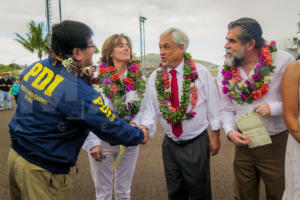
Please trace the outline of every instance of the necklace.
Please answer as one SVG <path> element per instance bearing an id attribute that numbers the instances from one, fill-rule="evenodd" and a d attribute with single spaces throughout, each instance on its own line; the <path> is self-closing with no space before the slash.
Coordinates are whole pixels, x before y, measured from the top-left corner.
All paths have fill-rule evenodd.
<path id="1" fill-rule="evenodd" d="M 251 104 L 255 100 L 261 98 L 266 95 L 269 89 L 268 83 L 273 79 L 269 75 L 273 72 L 276 66 L 272 66 L 273 61 L 272 57 L 272 53 L 277 51 L 276 45 L 275 41 L 269 42 L 271 43 L 263 46 L 260 53 L 258 58 L 258 62 L 255 67 L 254 74 L 250 76 L 247 80 L 242 80 L 238 67 L 232 66 L 228 66 L 225 63 L 221 72 L 223 76 L 222 85 L 223 85 L 222 92 L 228 96 L 232 100 L 239 104 L 243 104 L 245 102 Z"/>
<path id="2" fill-rule="evenodd" d="M 182 89 L 182 94 L 180 102 L 180 106 L 176 108 L 172 106 L 171 101 L 172 96 L 170 90 L 170 86 L 169 73 L 167 67 L 160 64 L 160 68 L 157 72 L 156 79 L 155 83 L 157 92 L 157 96 L 159 103 L 159 107 L 163 117 L 168 123 L 172 124 L 180 124 L 184 119 L 188 120 L 194 117 L 196 113 L 192 110 L 195 108 L 198 98 L 197 89 L 194 82 L 198 78 L 198 74 L 196 69 L 195 64 L 190 54 L 186 53 L 184 56 L 184 65 L 183 69 L 184 71 Z M 187 111 L 187 107 L 191 102 L 191 109 Z M 191 86 L 192 82 L 194 84 Z"/>
<path id="3" fill-rule="evenodd" d="M 127 70 L 127 74 L 125 79 L 121 79 L 114 66 L 107 66 L 107 64 L 103 62 L 100 66 L 99 71 L 100 84 L 99 85 L 100 91 L 104 93 L 107 98 L 112 100 L 113 104 L 116 108 L 115 112 L 119 117 L 124 119 L 130 122 L 140 110 L 141 102 L 144 96 L 145 88 L 145 81 L 143 77 L 143 74 L 140 68 L 140 65 L 135 62 L 131 63 Z M 126 99 L 129 93 L 134 95 L 130 100 Z"/>

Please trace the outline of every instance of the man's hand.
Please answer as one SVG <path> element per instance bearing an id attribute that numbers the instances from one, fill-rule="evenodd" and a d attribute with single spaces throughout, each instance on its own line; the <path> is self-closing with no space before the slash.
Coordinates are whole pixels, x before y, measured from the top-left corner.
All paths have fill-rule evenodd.
<path id="1" fill-rule="evenodd" d="M 134 127 L 138 126 L 135 124 L 137 123 L 131 122 L 129 124 Z"/>
<path id="2" fill-rule="evenodd" d="M 143 139 L 142 144 L 146 144 L 149 139 L 149 132 L 148 127 L 147 129 L 144 125 L 140 125 L 139 128 L 139 129 L 143 131 L 144 135 L 144 141 Z"/>
<path id="3" fill-rule="evenodd" d="M 98 146 L 94 146 L 90 151 L 90 155 L 97 161 L 101 162 L 103 158 L 102 157 L 102 152 L 103 154 L 102 150 L 102 146 L 100 145 L 96 145 Z"/>
<path id="4" fill-rule="evenodd" d="M 209 143 L 211 155 L 213 156 L 217 154 L 219 150 L 221 145 L 220 140 L 220 130 L 216 130 L 218 131 L 212 131 L 210 139 L 210 145 Z"/>
<path id="5" fill-rule="evenodd" d="M 228 137 L 235 145 L 240 146 L 249 144 L 251 141 L 249 137 L 242 134 L 238 132 L 234 131 L 230 131 L 228 134 Z"/>
<path id="6" fill-rule="evenodd" d="M 261 117 L 270 116 L 271 114 L 271 109 L 269 104 L 265 102 L 261 102 L 263 103 L 256 104 L 254 107 L 253 111 L 260 115 Z"/>

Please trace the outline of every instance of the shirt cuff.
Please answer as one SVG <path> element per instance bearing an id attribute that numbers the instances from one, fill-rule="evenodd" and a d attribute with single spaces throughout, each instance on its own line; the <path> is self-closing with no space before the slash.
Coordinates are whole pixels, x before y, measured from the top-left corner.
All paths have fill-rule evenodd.
<path id="1" fill-rule="evenodd" d="M 134 119 L 129 122 L 131 122 L 136 123 L 134 124 L 139 125 L 140 124 L 140 120 L 138 119 Z"/>
<path id="2" fill-rule="evenodd" d="M 270 107 L 271 112 L 271 116 L 278 116 L 282 114 L 283 113 L 282 110 L 282 102 L 277 101 L 275 102 L 268 102 Z"/>
<path id="3" fill-rule="evenodd" d="M 221 120 L 218 116 L 217 118 L 211 119 L 210 122 L 211 127 L 213 131 L 218 130 L 221 128 Z"/>
<path id="4" fill-rule="evenodd" d="M 223 128 L 226 135 L 228 138 L 228 133 L 231 131 L 235 131 L 235 129 L 230 125 L 223 125 Z"/>
<path id="5" fill-rule="evenodd" d="M 153 138 L 156 131 L 156 123 L 152 124 L 154 123 L 147 123 L 146 120 L 142 120 L 140 123 L 140 125 L 142 125 L 146 127 L 146 129 L 147 127 L 149 131 L 149 135 L 152 139 Z"/>
<path id="6" fill-rule="evenodd" d="M 101 141 L 100 138 L 99 138 L 91 132 L 87 138 L 86 139 L 82 147 L 82 149 L 83 149 L 88 152 L 94 147 L 98 145 L 101 145 Z"/>

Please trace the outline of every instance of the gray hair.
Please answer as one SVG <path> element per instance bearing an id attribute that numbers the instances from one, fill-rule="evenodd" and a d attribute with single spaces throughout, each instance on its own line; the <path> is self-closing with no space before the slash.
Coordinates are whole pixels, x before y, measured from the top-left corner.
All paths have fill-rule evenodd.
<path id="1" fill-rule="evenodd" d="M 182 44 L 184 45 L 184 52 L 186 52 L 186 50 L 188 47 L 189 43 L 189 39 L 188 37 L 184 32 L 177 28 L 172 27 L 170 28 L 169 28 L 160 35 L 160 39 L 165 36 L 169 34 L 172 34 L 172 39 L 174 43 L 178 46 Z"/>
<path id="2" fill-rule="evenodd" d="M 228 24 L 228 29 L 233 29 L 233 28 L 238 26 L 241 27 L 241 32 L 238 36 L 239 40 L 244 44 L 252 40 L 253 38 L 255 41 L 255 47 L 253 48 L 260 49 L 263 45 L 264 47 L 265 42 L 264 38 L 262 36 L 263 32 L 261 27 L 259 23 L 254 19 L 250 18 L 241 18 L 239 19 L 234 21 Z"/>

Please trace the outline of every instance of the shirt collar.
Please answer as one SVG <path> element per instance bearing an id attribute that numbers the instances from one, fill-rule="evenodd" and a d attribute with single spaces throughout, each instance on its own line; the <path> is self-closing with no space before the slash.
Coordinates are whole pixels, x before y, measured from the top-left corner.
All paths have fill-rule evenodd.
<path id="1" fill-rule="evenodd" d="M 170 71 L 174 69 L 174 71 L 175 69 L 177 73 L 182 74 L 183 74 L 184 60 L 183 58 L 183 60 L 179 65 L 174 68 L 172 68 L 168 67 L 169 74 L 170 72 Z"/>

